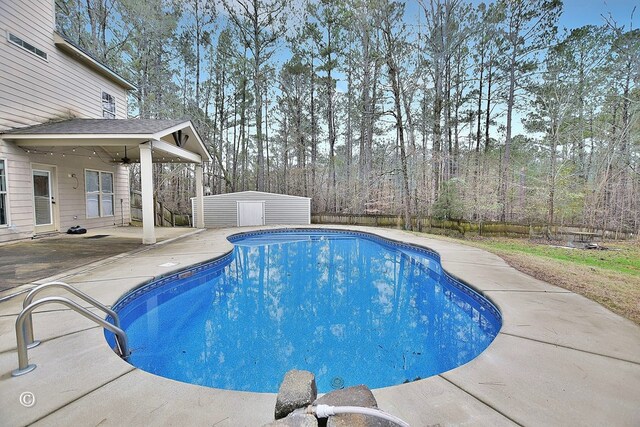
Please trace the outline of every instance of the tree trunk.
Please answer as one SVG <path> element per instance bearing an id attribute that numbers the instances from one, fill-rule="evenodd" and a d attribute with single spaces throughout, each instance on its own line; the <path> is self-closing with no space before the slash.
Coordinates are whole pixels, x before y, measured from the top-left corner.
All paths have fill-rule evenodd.
<path id="1" fill-rule="evenodd" d="M 516 59 L 517 49 L 514 42 L 511 52 L 509 70 L 509 84 L 507 96 L 507 111 L 505 137 L 505 143 L 504 156 L 502 162 L 501 173 L 500 200 L 501 208 L 500 221 L 507 221 L 507 214 L 509 211 L 509 180 L 510 156 L 512 133 L 512 118 L 515 99 L 515 81 L 516 75 L 515 71 L 517 64 Z"/>
<path id="2" fill-rule="evenodd" d="M 386 57 L 389 70 L 389 77 L 391 82 L 394 99 L 397 135 L 400 151 L 400 156 L 403 181 L 403 195 L 404 219 L 405 229 L 412 229 L 411 218 L 411 196 L 409 188 L 409 182 L 407 166 L 407 160 L 404 137 L 404 129 L 402 115 L 402 109 L 400 96 L 399 73 L 392 55 L 391 50 L 393 46 L 390 36 L 390 25 L 387 20 L 387 52 Z"/>

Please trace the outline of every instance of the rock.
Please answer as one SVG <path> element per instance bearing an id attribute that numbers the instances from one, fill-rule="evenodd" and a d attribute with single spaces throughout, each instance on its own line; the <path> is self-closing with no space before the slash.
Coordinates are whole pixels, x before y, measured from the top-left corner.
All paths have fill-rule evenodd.
<path id="1" fill-rule="evenodd" d="M 363 385 L 359 385 L 330 392 L 317 399 L 313 405 L 324 404 L 334 406 L 356 406 L 372 408 L 377 408 L 377 402 L 369 388 Z M 359 414 L 341 414 L 329 417 L 327 420 L 319 420 L 319 426 L 336 427 L 397 427 L 394 423 L 375 417 Z"/>
<path id="2" fill-rule="evenodd" d="M 395 423 L 376 417 L 359 414 L 341 414 L 339 415 L 331 416 L 327 421 L 326 427 L 398 427 Z"/>
<path id="3" fill-rule="evenodd" d="M 275 409 L 275 419 L 278 420 L 287 416 L 296 409 L 308 406 L 317 398 L 317 391 L 314 374 L 308 371 L 296 370 L 291 370 L 286 373 L 282 383 L 281 383 L 277 397 Z"/>
<path id="4" fill-rule="evenodd" d="M 276 420 L 268 424 L 266 424 L 262 427 L 318 427 L 318 422 L 315 416 L 307 414 L 300 414 L 291 413 L 287 417 Z"/>
<path id="5" fill-rule="evenodd" d="M 377 408 L 377 402 L 369 388 L 364 385 L 358 385 L 330 392 L 317 399 L 313 403 L 314 405 L 323 404 L 334 406 L 356 406 Z"/>

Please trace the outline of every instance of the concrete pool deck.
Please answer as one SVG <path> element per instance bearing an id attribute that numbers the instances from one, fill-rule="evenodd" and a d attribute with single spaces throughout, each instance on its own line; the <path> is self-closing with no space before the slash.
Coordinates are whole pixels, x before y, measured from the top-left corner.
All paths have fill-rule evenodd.
<path id="1" fill-rule="evenodd" d="M 439 252 L 445 269 L 473 286 L 497 305 L 503 314 L 503 327 L 493 343 L 478 357 L 465 365 L 439 375 L 407 384 L 373 390 L 380 407 L 415 426 L 444 425 L 640 425 L 640 327 L 581 296 L 532 278 L 510 267 L 498 257 L 479 249 L 393 230 L 364 227 L 311 226 L 315 228 L 354 229 L 431 248 Z M 34 335 L 44 343 L 29 351 L 30 363 L 38 364 L 36 370 L 20 377 L 10 377 L 17 364 L 14 324 L 22 305 L 22 295 L 0 302 L 0 425 L 184 425 L 259 426 L 273 419 L 275 394 L 226 391 L 181 383 L 149 374 L 126 363 L 108 347 L 101 329 L 78 314 L 54 304 L 34 313 Z M 110 306 L 128 290 L 154 278 L 224 254 L 233 248 L 226 236 L 253 228 L 209 230 L 124 256 L 58 277 Z M 20 404 L 20 394 L 29 391 L 36 399 L 32 407 Z"/>

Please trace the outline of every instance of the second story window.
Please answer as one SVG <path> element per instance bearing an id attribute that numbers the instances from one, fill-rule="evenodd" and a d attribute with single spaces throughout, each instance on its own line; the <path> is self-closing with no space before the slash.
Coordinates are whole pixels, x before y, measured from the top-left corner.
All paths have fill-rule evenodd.
<path id="1" fill-rule="evenodd" d="M 102 92 L 102 104 L 103 118 L 110 119 L 115 119 L 116 108 L 115 105 L 115 98 L 111 95 L 105 92 Z"/>
<path id="2" fill-rule="evenodd" d="M 12 43 L 28 51 L 42 59 L 47 60 L 47 54 L 43 51 L 39 49 L 15 35 L 11 33 L 8 33 L 8 40 Z"/>

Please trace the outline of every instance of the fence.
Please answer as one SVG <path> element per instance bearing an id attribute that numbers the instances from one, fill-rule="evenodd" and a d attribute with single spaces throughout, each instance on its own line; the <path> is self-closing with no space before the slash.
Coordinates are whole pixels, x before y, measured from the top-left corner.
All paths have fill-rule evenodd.
<path id="1" fill-rule="evenodd" d="M 530 238 L 541 237 L 566 238 L 573 240 L 579 240 L 595 238 L 610 239 L 626 239 L 633 238 L 635 234 L 611 230 L 598 230 L 575 226 L 550 226 L 542 224 L 525 224 L 498 222 L 475 222 L 464 220 L 440 220 L 414 216 L 411 220 L 413 230 L 439 234 L 454 234 L 466 236 L 507 237 L 526 237 Z M 405 228 L 403 216 L 389 215 L 367 215 L 349 214 L 315 213 L 312 217 L 312 223 L 321 224 L 343 224 L 400 228 Z"/>

